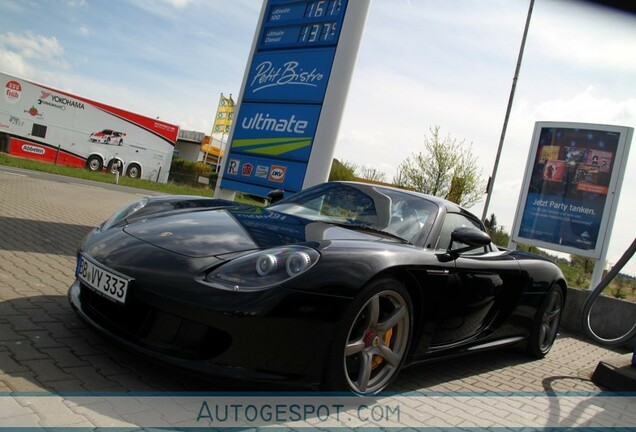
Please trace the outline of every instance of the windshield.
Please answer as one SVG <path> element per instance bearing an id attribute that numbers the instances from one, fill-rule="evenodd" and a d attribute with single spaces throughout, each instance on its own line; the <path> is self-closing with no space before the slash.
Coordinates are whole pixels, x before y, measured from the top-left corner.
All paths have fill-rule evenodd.
<path id="1" fill-rule="evenodd" d="M 272 210 L 309 219 L 342 224 L 367 226 L 390 233 L 412 243 L 417 243 L 417 240 L 426 237 L 432 225 L 438 209 L 436 204 L 423 198 L 402 192 L 369 185 L 355 185 L 336 183 L 326 183 L 298 193 L 269 207 Z"/>

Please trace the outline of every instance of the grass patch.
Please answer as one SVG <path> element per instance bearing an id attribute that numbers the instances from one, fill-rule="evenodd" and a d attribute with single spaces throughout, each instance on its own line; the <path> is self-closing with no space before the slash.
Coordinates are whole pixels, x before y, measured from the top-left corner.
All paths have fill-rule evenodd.
<path id="1" fill-rule="evenodd" d="M 93 172 L 83 168 L 71 167 L 16 157 L 0 153 L 0 164 L 13 167 L 30 170 L 43 172 L 99 182 L 113 184 L 115 183 L 115 175 L 102 172 Z M 164 194 L 185 195 L 195 195 L 209 197 L 213 197 L 214 191 L 207 186 L 195 187 L 171 182 L 167 183 L 159 183 L 148 180 L 134 179 L 120 175 L 118 185 L 148 190 Z M 262 202 L 242 194 L 237 194 L 236 201 L 238 202 L 263 206 Z"/>

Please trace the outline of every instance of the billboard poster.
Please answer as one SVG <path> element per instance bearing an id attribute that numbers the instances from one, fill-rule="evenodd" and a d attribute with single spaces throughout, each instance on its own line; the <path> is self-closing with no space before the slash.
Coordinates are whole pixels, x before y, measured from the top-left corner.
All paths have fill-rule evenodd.
<path id="1" fill-rule="evenodd" d="M 540 122 L 536 125 L 517 214 L 513 231 L 513 240 L 561 251 L 599 258 L 602 248 L 610 210 L 615 206 L 617 200 L 613 193 L 620 189 L 619 174 L 624 168 L 632 130 L 624 127 L 571 123 Z"/>

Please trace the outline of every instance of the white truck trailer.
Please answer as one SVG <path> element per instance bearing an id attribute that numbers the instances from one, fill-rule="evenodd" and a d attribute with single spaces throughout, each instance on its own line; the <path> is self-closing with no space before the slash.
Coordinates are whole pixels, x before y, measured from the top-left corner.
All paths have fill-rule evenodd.
<path id="1" fill-rule="evenodd" d="M 167 180 L 179 128 L 175 125 L 110 106 L 0 72 L 0 84 L 3 94 L 0 98 L 0 150 L 13 155 L 70 166 L 84 167 L 93 171 L 109 171 L 114 173 L 119 169 L 120 173 L 135 178 L 141 178 L 165 183 Z"/>

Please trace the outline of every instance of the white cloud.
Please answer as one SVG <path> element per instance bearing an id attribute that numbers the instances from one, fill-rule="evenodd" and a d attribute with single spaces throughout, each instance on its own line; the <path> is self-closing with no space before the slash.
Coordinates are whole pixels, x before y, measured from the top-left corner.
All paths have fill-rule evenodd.
<path id="1" fill-rule="evenodd" d="M 63 57 L 64 49 L 58 41 L 56 37 L 50 37 L 33 34 L 30 30 L 21 34 L 10 32 L 0 34 L 0 52 L 14 55 L 7 57 L 14 62 L 8 64 L 7 69 L 12 69 L 16 67 L 15 63 L 19 58 L 19 62 L 26 63 L 26 59 L 44 62 L 51 65 L 62 68 L 67 68 L 67 64 Z"/>
<path id="2" fill-rule="evenodd" d="M 32 77 L 35 72 L 34 68 L 27 64 L 21 56 L 14 52 L 9 51 L 4 48 L 0 42 L 0 60 L 1 70 L 10 74 L 25 77 Z"/>
<path id="3" fill-rule="evenodd" d="M 537 105 L 534 109 L 531 115 L 535 118 L 578 119 L 575 121 L 587 122 L 619 124 L 632 121 L 636 118 L 636 98 L 632 97 L 621 100 L 612 99 L 602 95 L 598 95 L 599 91 L 596 87 L 590 86 L 582 92 L 571 97 L 563 96 L 559 98 L 543 102 Z"/>
<path id="4" fill-rule="evenodd" d="M 540 18 L 536 23 L 536 27 L 531 29 L 532 37 L 537 40 L 550 57 L 574 63 L 578 68 L 607 69 L 619 72 L 636 72 L 636 57 L 632 54 L 636 48 L 634 41 L 636 34 L 636 16 L 628 13 L 620 13 L 608 8 L 592 6 L 584 2 L 558 2 L 552 3 L 547 2 L 537 10 Z"/>
<path id="5" fill-rule="evenodd" d="M 172 5 L 174 7 L 179 8 L 183 8 L 187 6 L 194 1 L 192 0 L 166 0 L 168 4 Z"/>

